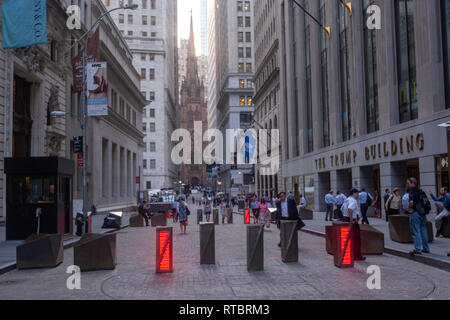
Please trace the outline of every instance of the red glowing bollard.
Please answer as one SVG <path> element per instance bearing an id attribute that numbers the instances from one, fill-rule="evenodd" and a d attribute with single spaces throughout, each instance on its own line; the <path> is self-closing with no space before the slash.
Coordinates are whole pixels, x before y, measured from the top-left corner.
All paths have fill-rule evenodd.
<path id="1" fill-rule="evenodd" d="M 164 273 L 173 272 L 173 230 L 171 226 L 167 228 L 157 228 L 156 237 L 156 273 Z"/>
<path id="2" fill-rule="evenodd" d="M 245 209 L 244 212 L 244 224 L 250 224 L 250 209 Z"/>
<path id="3" fill-rule="evenodd" d="M 171 219 L 171 213 L 170 215 L 171 210 L 168 210 L 167 214 L 169 219 L 170 217 Z"/>
<path id="4" fill-rule="evenodd" d="M 335 247 L 334 262 L 335 266 L 342 268 L 350 268 L 354 266 L 354 246 L 352 224 L 341 223 L 343 224 L 334 224 L 332 228 L 335 228 L 335 239 L 334 243 Z"/>

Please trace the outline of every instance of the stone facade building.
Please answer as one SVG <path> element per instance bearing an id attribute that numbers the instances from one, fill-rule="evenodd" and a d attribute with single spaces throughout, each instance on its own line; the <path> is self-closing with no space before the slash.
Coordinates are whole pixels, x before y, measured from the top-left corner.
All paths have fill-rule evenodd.
<path id="1" fill-rule="evenodd" d="M 196 55 L 193 26 L 192 17 L 191 18 L 190 35 L 188 43 L 188 48 L 186 64 L 186 75 L 181 86 L 180 92 L 181 96 L 178 128 L 188 130 L 191 138 L 191 164 L 182 164 L 180 167 L 180 179 L 182 183 L 194 186 L 199 185 L 207 186 L 207 182 L 206 164 L 202 159 L 196 163 L 194 156 L 195 145 L 194 144 L 194 134 L 195 122 L 199 122 L 202 132 L 202 140 L 203 134 L 208 128 L 207 121 L 207 108 L 205 100 L 205 88 L 199 76 L 198 67 L 198 59 Z M 206 143 L 202 143 L 202 151 L 206 147 Z"/>
<path id="2" fill-rule="evenodd" d="M 301 4 L 325 25 L 331 27 L 331 37 L 291 1 L 275 1 L 272 8 L 280 12 L 281 97 L 279 115 L 283 152 L 282 175 L 282 189 L 306 196 L 309 205 L 318 212 L 325 209 L 324 196 L 330 189 L 348 194 L 351 187 L 364 188 L 373 194 L 378 190 L 383 198 L 386 188 L 400 187 L 402 194 L 405 190 L 405 179 L 411 176 L 417 178 L 421 187 L 436 193 L 441 186 L 448 185 L 448 156 L 445 130 L 437 126 L 450 119 L 450 65 L 449 50 L 450 2 L 443 0 L 381 0 L 353 1 L 353 15 L 337 0 L 302 0 Z M 380 29 L 372 28 L 369 9 L 372 4 L 378 6 L 380 14 Z"/>

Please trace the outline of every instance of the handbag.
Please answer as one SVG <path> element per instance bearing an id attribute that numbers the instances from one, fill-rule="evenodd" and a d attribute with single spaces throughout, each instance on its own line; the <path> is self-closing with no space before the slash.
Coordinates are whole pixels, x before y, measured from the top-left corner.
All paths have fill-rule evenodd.
<path id="1" fill-rule="evenodd" d="M 190 214 L 190 209 L 189 211 L 188 207 L 186 207 L 186 215 L 189 216 Z"/>

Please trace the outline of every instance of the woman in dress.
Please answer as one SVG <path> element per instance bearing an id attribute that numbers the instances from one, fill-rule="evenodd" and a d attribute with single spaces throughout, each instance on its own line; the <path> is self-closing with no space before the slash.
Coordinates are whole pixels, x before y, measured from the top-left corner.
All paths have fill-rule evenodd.
<path id="1" fill-rule="evenodd" d="M 185 203 L 181 197 L 178 199 L 179 205 L 178 212 L 178 216 L 180 224 L 180 227 L 181 233 L 186 233 L 186 228 L 188 220 L 187 215 L 187 208 Z"/>
<path id="2" fill-rule="evenodd" d="M 222 216 L 222 224 L 226 223 L 225 222 L 225 209 L 226 207 L 224 201 L 221 199 L 219 204 L 219 208 L 221 216 Z"/>

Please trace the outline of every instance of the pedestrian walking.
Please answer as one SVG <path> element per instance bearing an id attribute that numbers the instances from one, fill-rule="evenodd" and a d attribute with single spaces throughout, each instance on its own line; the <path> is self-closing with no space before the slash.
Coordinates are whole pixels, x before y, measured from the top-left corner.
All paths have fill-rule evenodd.
<path id="1" fill-rule="evenodd" d="M 373 198 L 371 194 L 365 191 L 365 188 L 362 188 L 362 190 L 359 194 L 359 200 L 361 209 L 362 219 L 362 224 L 370 224 L 367 217 L 367 213 L 369 205 L 369 204 L 373 202 Z"/>
<path id="2" fill-rule="evenodd" d="M 361 215 L 360 210 L 358 206 L 359 190 L 353 188 L 350 192 L 350 196 L 345 200 L 343 206 L 342 204 L 343 221 L 352 224 L 352 237 L 354 245 L 354 251 L 355 261 L 363 261 L 367 259 L 361 255 L 361 245 L 360 228 L 359 223 Z"/>
<path id="3" fill-rule="evenodd" d="M 384 206 L 386 209 L 386 205 L 388 201 L 391 196 L 390 189 L 385 189 L 385 194 L 383 198 L 384 202 Z M 388 213 L 386 210 L 386 221 L 388 221 Z"/>
<path id="4" fill-rule="evenodd" d="M 258 202 L 256 197 L 254 197 L 250 204 L 250 206 L 252 210 L 254 220 L 254 224 L 260 223 L 259 222 L 259 212 L 258 205 L 259 207 L 259 202 Z"/>
<path id="5" fill-rule="evenodd" d="M 426 192 L 431 195 L 432 199 L 437 203 L 441 203 L 443 204 L 443 208 L 441 212 L 436 216 L 435 220 L 435 224 L 437 232 L 436 237 L 440 237 L 441 235 L 442 223 L 442 218 L 450 216 L 450 194 L 448 191 L 448 187 L 444 187 L 440 189 L 441 197 L 438 198 L 433 195 L 430 190 Z"/>
<path id="6" fill-rule="evenodd" d="M 304 198 L 303 194 L 300 194 L 299 199 L 300 197 L 300 206 L 299 204 L 300 209 L 306 208 L 307 206 L 307 201 L 305 197 Z"/>
<path id="7" fill-rule="evenodd" d="M 305 226 L 304 222 L 300 219 L 295 200 L 294 198 L 287 199 L 285 192 L 280 192 L 279 199 L 276 204 L 277 210 L 276 221 L 277 219 L 277 226 L 280 230 L 281 222 L 283 220 L 294 221 L 298 221 L 298 231 Z M 281 232 L 280 234 L 280 242 L 278 245 L 280 248 L 281 244 Z"/>
<path id="8" fill-rule="evenodd" d="M 185 203 L 182 198 L 183 197 L 179 197 L 178 201 L 179 205 L 178 208 L 179 212 L 178 214 L 180 226 L 180 231 L 185 234 L 188 222 L 188 209 Z"/>
<path id="9" fill-rule="evenodd" d="M 325 221 L 328 221 L 328 217 L 329 217 L 329 221 L 332 221 L 335 199 L 333 195 L 333 190 L 330 190 L 328 194 L 325 196 L 326 210 L 326 216 Z"/>
<path id="10" fill-rule="evenodd" d="M 419 255 L 422 253 L 430 253 L 430 249 L 428 243 L 428 238 L 426 224 L 427 221 L 426 216 L 432 208 L 425 193 L 417 187 L 417 180 L 414 178 L 408 178 L 406 184 L 406 188 L 409 194 L 409 200 L 407 212 L 410 214 L 410 222 L 411 232 L 414 242 L 414 250 L 410 252 L 410 256 Z"/>
<path id="11" fill-rule="evenodd" d="M 148 212 L 147 203 L 145 200 L 139 205 L 138 209 L 138 213 L 145 219 L 146 226 L 149 226 Z"/>
<path id="12" fill-rule="evenodd" d="M 389 216 L 393 215 L 397 215 L 400 214 L 402 198 L 400 196 L 400 189 L 398 188 L 394 188 L 393 193 L 387 200 L 385 205 L 386 219 L 387 223 L 389 220 Z"/>
<path id="13" fill-rule="evenodd" d="M 259 204 L 258 203 L 258 207 L 259 214 L 262 218 L 263 219 L 265 224 L 266 224 L 266 228 L 270 228 L 270 216 L 267 202 L 266 201 L 264 197 Z"/>
<path id="14" fill-rule="evenodd" d="M 206 201 L 206 203 L 204 207 L 204 212 L 206 217 L 206 221 L 208 222 L 210 221 L 211 209 L 210 201 Z"/>
<path id="15" fill-rule="evenodd" d="M 220 200 L 219 206 L 219 210 L 222 218 L 222 224 L 226 223 L 225 222 L 225 212 L 226 206 L 223 200 Z"/>
<path id="16" fill-rule="evenodd" d="M 342 207 L 344 203 L 347 198 L 344 194 L 339 191 L 337 191 L 336 201 L 337 213 L 339 220 L 341 220 L 342 222 L 343 216 L 342 211 Z"/>
<path id="17" fill-rule="evenodd" d="M 381 213 L 381 201 L 380 194 L 377 190 L 375 193 L 375 196 L 372 205 L 373 206 L 375 210 L 376 218 L 380 219 L 382 218 Z"/>

